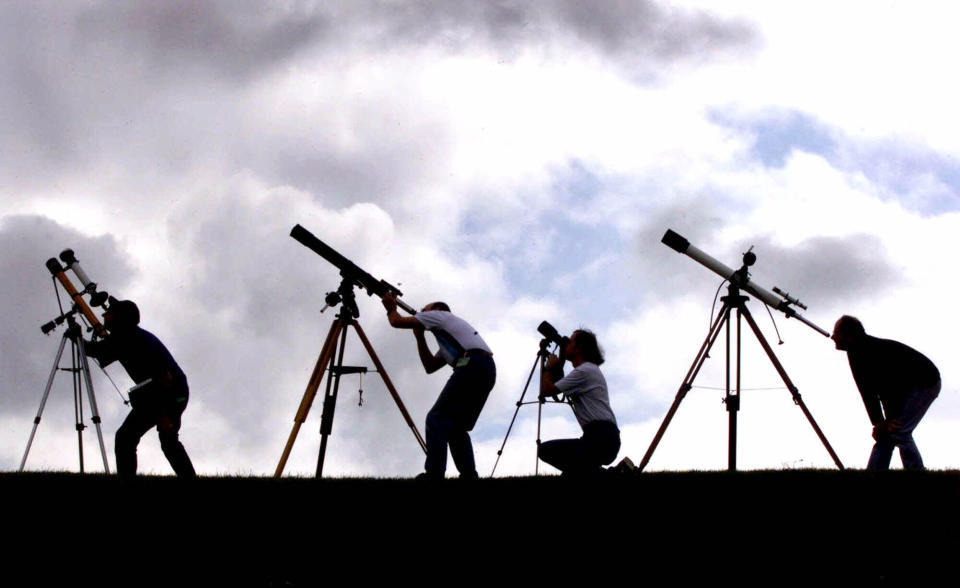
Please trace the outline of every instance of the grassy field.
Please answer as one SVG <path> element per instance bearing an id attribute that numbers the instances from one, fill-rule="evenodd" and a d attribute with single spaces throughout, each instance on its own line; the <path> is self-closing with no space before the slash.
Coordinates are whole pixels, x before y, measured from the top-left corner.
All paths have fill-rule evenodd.
<path id="1" fill-rule="evenodd" d="M 952 583 L 960 540 L 960 472 L 889 472 L 790 470 L 786 471 L 651 473 L 578 481 L 555 477 L 533 477 L 427 484 L 407 479 L 203 478 L 190 482 L 164 477 L 142 477 L 127 483 L 110 476 L 53 473 L 0 475 L 0 486 L 11 514 L 7 519 L 8 561 L 55 575 L 71 570 L 49 562 L 86 561 L 85 571 L 97 570 L 96 585 L 122 584 L 295 586 L 389 581 L 433 585 L 487 582 L 647 583 L 660 578 L 703 581 L 742 580 L 754 585 L 921 585 Z"/>

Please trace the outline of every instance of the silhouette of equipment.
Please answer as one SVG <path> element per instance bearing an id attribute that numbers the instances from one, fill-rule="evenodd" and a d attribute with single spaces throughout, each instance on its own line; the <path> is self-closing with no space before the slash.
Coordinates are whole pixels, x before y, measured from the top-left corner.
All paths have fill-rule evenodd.
<path id="1" fill-rule="evenodd" d="M 737 414 L 740 408 L 741 376 L 741 319 L 745 320 L 793 397 L 838 468 L 844 470 L 843 465 L 803 401 L 796 387 L 791 380 L 747 308 L 746 303 L 749 299 L 741 293 L 741 288 L 753 294 L 763 302 L 806 324 L 825 335 L 829 334 L 794 311 L 788 305 L 795 304 L 804 308 L 797 300 L 775 289 L 785 300 L 780 299 L 749 280 L 748 268 L 756 262 L 756 255 L 749 251 L 744 254 L 742 267 L 735 271 L 694 247 L 686 239 L 669 229 L 661 241 L 680 253 L 684 253 L 729 280 L 728 294 L 721 298 L 723 306 L 685 377 L 667 414 L 637 469 L 641 472 L 648 463 L 683 399 L 692 387 L 694 381 L 721 331 L 726 330 L 726 395 L 724 400 L 728 414 L 728 470 L 736 470 L 737 436 Z M 731 313 L 736 309 L 736 335 L 735 348 L 731 348 Z M 735 379 L 731 383 L 731 361 L 735 356 Z"/>
<path id="2" fill-rule="evenodd" d="M 539 390 L 542 383 L 542 374 L 545 369 L 547 359 L 550 354 L 547 350 L 551 343 L 556 344 L 562 365 L 563 361 L 563 351 L 567 338 L 560 336 L 556 329 L 546 321 L 543 321 L 538 328 L 539 332 L 544 335 L 540 342 L 537 355 L 519 399 L 516 403 L 516 408 L 500 448 L 497 452 L 497 457 L 489 477 L 493 477 L 521 407 L 532 404 L 538 404 L 537 427 L 537 436 L 536 441 L 537 453 L 535 457 L 535 475 L 539 474 L 539 448 L 541 444 L 541 433 L 542 411 L 543 406 L 546 402 L 567 404 L 566 400 L 561 400 L 559 396 L 552 396 L 551 402 L 538 394 L 538 400 L 524 401 L 534 374 L 539 364 L 541 379 L 537 381 Z"/>
<path id="3" fill-rule="evenodd" d="M 404 405 L 397 391 L 358 321 L 359 313 L 354 288 L 366 289 L 369 295 L 383 296 L 389 291 L 399 296 L 401 292 L 395 287 L 381 280 L 377 280 L 321 241 L 299 224 L 291 232 L 292 237 L 329 261 L 341 270 L 342 280 L 337 290 L 326 294 L 324 312 L 327 308 L 341 306 L 324 342 L 295 417 L 295 422 L 273 476 L 281 477 L 301 426 L 305 422 L 325 374 L 329 371 L 322 408 L 320 433 L 321 441 L 317 462 L 316 477 L 322 477 L 328 438 L 331 435 L 341 375 L 367 372 L 367 367 L 343 366 L 343 360 L 348 330 L 352 326 L 403 417 L 425 454 L 426 448 L 424 440 Z M 398 305 L 411 314 L 415 314 L 415 310 L 398 300 Z"/>
<path id="4" fill-rule="evenodd" d="M 66 275 L 64 267 L 54 258 L 47 260 L 46 266 L 53 276 L 54 288 L 59 303 L 58 282 L 69 295 L 73 303 L 70 311 L 60 313 L 56 318 L 41 326 L 42 332 L 47 335 L 65 322 L 67 327 L 60 342 L 42 397 L 19 469 L 23 471 L 56 376 L 60 370 L 72 373 L 75 425 L 77 431 L 80 473 L 84 473 L 85 469 L 82 433 L 87 427 L 84 421 L 83 394 L 85 388 L 92 422 L 95 426 L 105 472 L 109 474 L 110 470 L 103 438 L 100 417 L 90 373 L 88 356 L 85 349 L 82 329 L 76 318 L 78 314 L 85 318 L 96 336 L 106 336 L 106 330 L 82 297 L 84 293 L 89 293 L 99 306 L 106 298 L 106 293 L 95 293 L 95 286 L 79 268 L 71 250 L 66 250 L 61 255 L 62 260 L 67 253 L 72 260 L 71 268 L 87 284 L 93 284 L 82 292 L 78 291 Z M 60 364 L 68 339 L 71 345 L 71 368 L 61 368 Z"/>

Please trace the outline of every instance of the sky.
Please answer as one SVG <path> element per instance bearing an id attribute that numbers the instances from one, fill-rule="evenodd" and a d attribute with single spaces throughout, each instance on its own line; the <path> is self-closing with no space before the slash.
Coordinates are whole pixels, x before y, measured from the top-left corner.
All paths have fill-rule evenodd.
<path id="1" fill-rule="evenodd" d="M 621 455 L 640 462 L 708 331 L 719 276 L 659 243 L 668 228 L 734 268 L 751 245 L 758 258 L 751 279 L 768 290 L 776 285 L 807 304 L 806 318 L 828 331 L 843 313 L 858 316 L 871 334 L 904 342 L 930 357 L 942 372 L 943 390 L 914 435 L 929 468 L 960 468 L 957 318 L 948 308 L 960 286 L 951 250 L 960 232 L 960 137 L 952 121 L 960 93 L 954 71 L 956 7 L 940 2 L 608 1 L 287 2 L 21 2 L 0 4 L 0 260 L 9 312 L 0 337 L 0 470 L 18 469 L 63 331 L 43 335 L 38 327 L 60 313 L 46 261 L 70 247 L 99 288 L 140 305 L 142 326 L 162 339 L 187 374 L 192 392 L 180 436 L 201 475 L 273 475 L 335 310 L 321 313 L 325 295 L 340 283 L 336 268 L 288 236 L 297 223 L 375 276 L 397 285 L 414 308 L 441 299 L 478 330 L 495 353 L 498 381 L 472 434 L 479 472 L 488 476 L 503 445 L 496 475 L 532 475 L 539 420 L 542 440 L 580 435 L 573 413 L 564 405 L 517 405 L 539 348 L 538 324 L 545 319 L 565 334 L 583 326 L 596 332 L 608 358 L 603 368 L 623 438 Z M 843 353 L 816 331 L 775 311 L 772 318 L 755 299 L 748 305 L 819 425 L 846 467 L 864 467 L 871 447 L 870 424 Z M 342 476 L 410 477 L 422 470 L 423 454 L 376 373 L 343 378 L 324 474 Z M 833 462 L 752 336 L 744 338 L 738 438 L 740 469 L 831 468 Z M 724 352 L 716 347 L 648 465 L 648 470 L 726 469 L 728 429 L 723 400 Z M 378 299 L 359 294 L 360 320 L 419 430 L 449 371 L 424 374 L 410 332 L 389 328 Z M 26 467 L 31 470 L 80 468 L 69 375 L 56 377 Z M 111 468 L 114 432 L 130 409 L 97 366 L 92 376 Z M 319 446 L 319 398 L 298 436 L 285 472 L 312 476 Z M 140 442 L 140 472 L 171 474 L 153 431 Z M 87 471 L 103 470 L 87 405 L 84 451 Z M 373 367 L 351 332 L 344 363 Z M 105 369 L 122 391 L 133 384 L 118 364 Z"/>

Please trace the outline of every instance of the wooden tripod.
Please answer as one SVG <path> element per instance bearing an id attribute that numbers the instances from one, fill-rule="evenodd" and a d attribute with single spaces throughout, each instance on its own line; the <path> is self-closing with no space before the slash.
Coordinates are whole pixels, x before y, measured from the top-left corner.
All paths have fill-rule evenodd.
<path id="1" fill-rule="evenodd" d="M 321 419 L 321 444 L 318 457 L 316 476 L 321 478 L 328 436 L 332 428 L 340 377 L 343 373 L 353 373 L 366 369 L 345 367 L 342 365 L 348 327 L 353 327 L 410 429 L 413 433 L 422 450 L 426 453 L 426 446 L 423 439 L 367 337 L 354 316 L 351 304 L 345 303 L 331 326 L 295 417 L 295 422 L 274 475 L 276 478 L 281 476 L 301 426 L 305 422 L 321 382 L 329 366 L 330 376 L 327 381 Z M 335 355 L 337 356 L 335 365 L 330 365 Z M 339 354 L 337 348 L 339 338 Z"/>

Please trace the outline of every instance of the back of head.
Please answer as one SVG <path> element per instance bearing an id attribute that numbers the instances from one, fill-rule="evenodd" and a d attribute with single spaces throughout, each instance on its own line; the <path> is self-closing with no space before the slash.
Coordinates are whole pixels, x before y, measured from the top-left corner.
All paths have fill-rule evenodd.
<path id="1" fill-rule="evenodd" d="M 839 333 L 853 340 L 857 340 L 866 335 L 865 330 L 861 322 L 857 318 L 847 315 L 843 315 L 837 322 L 834 329 Z"/>
<path id="2" fill-rule="evenodd" d="M 430 310 L 439 310 L 449 312 L 451 312 L 450 307 L 444 302 L 438 301 L 430 304 Z"/>
<path id="3" fill-rule="evenodd" d="M 596 335 L 591 331 L 583 329 L 577 329 L 574 333 L 576 345 L 580 350 L 584 361 L 590 362 L 599 366 L 605 361 L 603 352 L 599 345 Z"/>
<path id="4" fill-rule="evenodd" d="M 140 315 L 138 307 L 133 301 L 127 300 L 120 300 L 110 297 L 109 311 L 114 317 L 114 324 L 126 328 L 131 328 L 139 324 L 140 320 Z"/>

